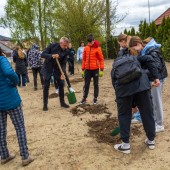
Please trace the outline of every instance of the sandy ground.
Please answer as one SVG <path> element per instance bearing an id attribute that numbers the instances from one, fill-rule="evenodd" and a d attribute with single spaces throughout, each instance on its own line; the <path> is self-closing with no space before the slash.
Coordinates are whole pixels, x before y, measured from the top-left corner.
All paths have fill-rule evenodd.
<path id="1" fill-rule="evenodd" d="M 22 168 L 19 152 L 17 140 L 13 126 L 10 119 L 8 123 L 8 141 L 9 151 L 17 153 L 17 158 L 6 165 L 0 167 L 1 170 L 114 170 L 127 170 L 125 169 L 134 170 L 170 170 L 170 164 L 170 107 L 170 79 L 168 78 L 164 87 L 163 100 L 165 119 L 165 124 L 166 132 L 157 135 L 156 140 L 156 149 L 152 151 L 148 150 L 144 143 L 145 137 L 144 132 L 140 135 L 133 136 L 132 143 L 132 153 L 129 155 L 125 155 L 114 150 L 112 145 L 110 145 L 103 143 L 98 143 L 95 138 L 91 137 L 88 132 L 90 128 L 86 125 L 88 121 L 105 119 L 106 114 L 101 114 L 97 115 L 86 113 L 75 117 L 70 111 L 71 109 L 66 110 L 60 108 L 59 99 L 55 98 L 49 100 L 49 112 L 42 112 L 42 88 L 35 92 L 33 90 L 32 73 L 29 74 L 31 81 L 26 88 L 20 88 L 19 91 L 23 101 L 24 106 L 25 122 L 27 134 L 29 150 L 31 155 L 36 158 L 35 162 L 26 168 Z M 100 79 L 100 95 L 99 100 L 101 104 L 106 104 L 113 117 L 117 116 L 116 106 L 114 100 L 115 98 L 114 91 L 111 84 L 110 73 L 112 62 L 111 60 L 106 62 L 105 76 Z M 82 97 L 82 92 L 83 82 L 78 82 L 73 84 L 73 88 L 75 88 L 78 101 L 80 101 Z M 90 90 L 90 94 L 88 100 L 89 104 L 92 104 L 93 90 Z M 80 78 L 81 72 L 70 79 Z M 50 94 L 54 92 L 54 87 L 51 87 Z M 170 72 L 170 64 L 167 64 L 169 72 Z M 77 105 L 73 105 L 71 108 L 75 107 Z M 76 65 L 76 72 L 78 70 Z"/>

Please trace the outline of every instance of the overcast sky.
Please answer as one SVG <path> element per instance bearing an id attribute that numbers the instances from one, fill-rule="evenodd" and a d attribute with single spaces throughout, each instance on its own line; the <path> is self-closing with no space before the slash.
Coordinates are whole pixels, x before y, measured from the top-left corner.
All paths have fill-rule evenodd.
<path id="1" fill-rule="evenodd" d="M 117 26 L 116 33 L 114 34 L 118 34 L 126 28 L 130 28 L 128 27 L 133 26 L 137 29 L 137 27 L 140 21 L 146 18 L 148 22 L 148 0 L 118 0 L 118 14 L 121 16 L 127 14 L 126 18 Z M 170 7 L 170 0 L 150 0 L 151 12 L 151 21 L 154 20 L 160 15 L 167 9 Z M 6 0 L 0 0 L 0 16 L 3 16 L 4 12 L 4 7 L 6 3 Z M 0 28 L 0 35 L 9 36 L 10 36 L 10 33 L 8 29 L 4 29 Z M 115 1 L 117 2 L 117 0 L 112 0 Z"/>

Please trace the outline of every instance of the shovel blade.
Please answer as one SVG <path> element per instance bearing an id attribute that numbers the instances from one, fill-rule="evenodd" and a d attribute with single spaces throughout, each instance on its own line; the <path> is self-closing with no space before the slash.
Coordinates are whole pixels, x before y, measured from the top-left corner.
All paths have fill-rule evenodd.
<path id="1" fill-rule="evenodd" d="M 76 96 L 74 92 L 69 92 L 67 96 L 69 104 L 75 104 L 77 101 Z"/>

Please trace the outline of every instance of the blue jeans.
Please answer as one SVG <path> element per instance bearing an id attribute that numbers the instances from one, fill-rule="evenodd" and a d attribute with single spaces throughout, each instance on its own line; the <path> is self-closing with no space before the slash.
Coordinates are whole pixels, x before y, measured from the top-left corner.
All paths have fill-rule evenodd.
<path id="1" fill-rule="evenodd" d="M 19 81 L 18 86 L 21 86 L 21 78 L 22 80 L 22 86 L 26 86 L 26 74 L 21 74 L 23 75 L 19 74 L 18 75 Z"/>
<path id="2" fill-rule="evenodd" d="M 139 120 L 137 121 L 142 122 L 140 112 L 139 111 L 135 113 L 134 114 L 132 118 L 132 119 Z"/>

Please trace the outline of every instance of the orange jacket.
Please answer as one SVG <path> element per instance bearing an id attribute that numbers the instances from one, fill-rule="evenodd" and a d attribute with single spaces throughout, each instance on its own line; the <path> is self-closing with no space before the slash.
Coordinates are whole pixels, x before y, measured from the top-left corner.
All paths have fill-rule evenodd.
<path id="1" fill-rule="evenodd" d="M 95 41 L 93 45 L 92 46 L 88 45 L 85 48 L 83 54 L 82 66 L 82 70 L 94 70 L 98 69 L 103 70 L 104 68 L 104 59 L 101 48 L 100 49 L 100 45 L 98 41 Z"/>

